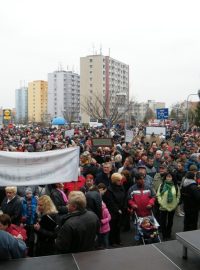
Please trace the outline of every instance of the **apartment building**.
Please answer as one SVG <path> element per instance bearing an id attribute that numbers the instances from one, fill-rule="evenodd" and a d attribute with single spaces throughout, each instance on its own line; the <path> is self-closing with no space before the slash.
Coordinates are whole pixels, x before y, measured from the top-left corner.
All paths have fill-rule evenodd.
<path id="1" fill-rule="evenodd" d="M 31 122 L 46 122 L 48 118 L 47 117 L 47 97 L 48 85 L 47 81 L 39 80 L 35 80 L 37 81 L 30 82 L 28 85 L 28 120 Z"/>
<path id="2" fill-rule="evenodd" d="M 20 88 L 15 90 L 15 100 L 16 118 L 16 123 L 23 123 L 27 122 L 28 118 L 28 87 L 22 87 Z"/>
<path id="3" fill-rule="evenodd" d="M 80 110 L 80 75 L 71 71 L 58 70 L 48 74 L 48 114 L 51 119 L 55 117 L 64 117 L 68 121 L 73 122 L 79 120 Z"/>
<path id="4" fill-rule="evenodd" d="M 129 97 L 129 67 L 128 65 L 110 57 L 111 56 L 105 56 L 101 55 L 91 55 L 84 57 L 80 57 L 80 98 L 82 123 L 88 123 L 93 115 L 89 115 L 89 112 L 85 110 L 85 107 L 95 104 L 97 99 L 99 99 L 97 106 L 102 105 L 106 111 L 107 116 L 111 114 L 115 108 L 120 96 L 120 99 L 122 99 L 122 95 L 125 99 L 124 106 L 128 103 Z M 105 117 L 105 115 L 102 116 Z"/>

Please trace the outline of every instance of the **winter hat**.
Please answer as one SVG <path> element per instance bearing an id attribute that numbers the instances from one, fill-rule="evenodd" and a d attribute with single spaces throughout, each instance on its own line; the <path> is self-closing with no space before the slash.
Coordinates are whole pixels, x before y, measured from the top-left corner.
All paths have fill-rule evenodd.
<path id="1" fill-rule="evenodd" d="M 25 193 L 25 194 L 30 193 L 32 194 L 32 190 L 30 187 L 26 188 Z"/>

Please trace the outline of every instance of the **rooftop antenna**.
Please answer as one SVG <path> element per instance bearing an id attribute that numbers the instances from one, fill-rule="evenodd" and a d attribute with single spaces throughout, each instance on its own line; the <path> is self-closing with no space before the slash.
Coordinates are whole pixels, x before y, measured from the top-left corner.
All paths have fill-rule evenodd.
<path id="1" fill-rule="evenodd" d="M 109 49 L 109 54 L 108 54 L 110 58 L 110 47 Z"/>
<path id="2" fill-rule="evenodd" d="M 59 61 L 58 67 L 58 71 L 62 71 L 64 69 L 62 67 L 62 63 L 60 62 Z"/>
<path id="3" fill-rule="evenodd" d="M 102 55 L 102 44 L 100 44 L 100 55 Z"/>

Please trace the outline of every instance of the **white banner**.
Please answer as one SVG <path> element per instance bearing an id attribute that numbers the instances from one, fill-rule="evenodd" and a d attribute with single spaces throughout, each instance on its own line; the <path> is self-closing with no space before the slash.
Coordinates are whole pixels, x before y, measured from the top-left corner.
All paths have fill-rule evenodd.
<path id="1" fill-rule="evenodd" d="M 125 142 L 132 142 L 132 141 L 134 137 L 134 135 L 132 130 L 126 130 L 125 135 Z"/>
<path id="2" fill-rule="evenodd" d="M 65 137 L 67 137 L 72 138 L 70 137 L 74 136 L 74 129 L 70 129 L 72 130 L 66 130 L 65 133 Z"/>
<path id="3" fill-rule="evenodd" d="M 0 151 L 0 186 L 17 185 L 15 186 L 30 185 L 48 184 L 52 183 L 63 182 L 77 181 L 78 176 L 79 158 L 79 147 L 70 148 L 59 150 L 55 150 L 43 152 L 8 152 Z"/>

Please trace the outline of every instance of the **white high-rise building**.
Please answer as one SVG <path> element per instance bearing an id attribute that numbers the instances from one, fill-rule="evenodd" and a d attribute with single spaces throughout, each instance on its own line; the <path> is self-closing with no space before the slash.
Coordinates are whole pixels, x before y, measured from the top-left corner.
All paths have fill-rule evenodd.
<path id="1" fill-rule="evenodd" d="M 80 86 L 81 113 L 82 122 L 87 124 L 92 116 L 87 113 L 84 108 L 88 105 L 88 101 L 94 105 L 95 103 L 96 97 L 98 97 L 107 113 L 107 115 L 111 114 L 120 98 L 120 100 L 124 100 L 124 106 L 126 106 L 129 100 L 129 66 L 119 61 L 108 56 L 98 55 L 91 55 L 80 58 L 80 75 L 81 79 Z"/>
<path id="2" fill-rule="evenodd" d="M 16 123 L 24 123 L 28 121 L 28 88 L 26 87 L 22 87 L 20 88 L 15 90 L 15 99 L 16 117 Z"/>
<path id="3" fill-rule="evenodd" d="M 80 75 L 77 74 L 71 71 L 58 70 L 48 74 L 48 113 L 51 118 L 58 117 L 64 117 L 67 121 L 72 122 L 79 120 L 80 106 Z"/>

